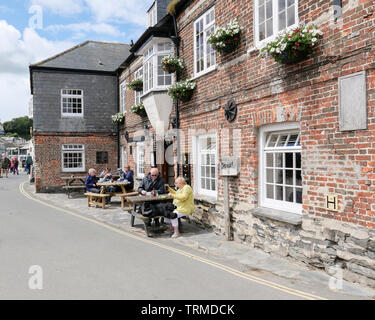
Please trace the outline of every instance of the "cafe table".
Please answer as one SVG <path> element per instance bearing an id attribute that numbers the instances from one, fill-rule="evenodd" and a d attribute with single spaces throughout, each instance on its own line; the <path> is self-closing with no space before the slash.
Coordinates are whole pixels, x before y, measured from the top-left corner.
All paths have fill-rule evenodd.
<path id="1" fill-rule="evenodd" d="M 174 201 L 172 197 L 165 194 L 166 195 L 159 195 L 155 196 L 149 195 L 145 195 L 131 196 L 126 198 L 127 202 L 134 208 L 129 212 L 131 215 L 131 227 L 134 227 L 134 223 L 136 217 L 142 220 L 144 224 L 144 228 L 146 233 L 149 238 L 150 236 L 150 229 L 147 225 L 147 223 L 150 218 L 143 216 L 144 208 L 144 204 L 146 203 L 159 202 L 169 202 Z M 137 211 L 137 206 L 141 206 L 141 213 L 143 214 L 138 214 Z M 157 217 L 152 217 L 155 218 L 163 218 L 159 216 Z"/>

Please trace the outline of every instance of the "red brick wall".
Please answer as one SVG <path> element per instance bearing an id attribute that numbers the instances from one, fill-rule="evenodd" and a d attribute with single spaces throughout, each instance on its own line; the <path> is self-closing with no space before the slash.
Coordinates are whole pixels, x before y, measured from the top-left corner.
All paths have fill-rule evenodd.
<path id="1" fill-rule="evenodd" d="M 326 217 L 375 229 L 375 110 L 375 17 L 372 0 L 355 2 L 353 9 L 347 10 L 348 1 L 343 0 L 344 8 L 343 17 L 334 22 L 331 11 L 332 1 L 327 0 L 315 1 L 299 0 L 299 23 L 315 22 L 324 33 L 322 43 L 308 59 L 296 65 L 284 66 L 274 62 L 272 58 L 262 58 L 258 56 L 259 50 L 254 49 L 253 34 L 253 2 L 242 0 L 233 1 L 217 0 L 215 4 L 216 25 L 222 25 L 237 17 L 243 29 L 241 45 L 234 53 L 224 56 L 217 53 L 217 69 L 196 79 L 198 85 L 191 102 L 183 104 L 181 108 L 181 127 L 187 132 L 188 128 L 199 128 L 218 131 L 220 140 L 220 128 L 242 129 L 240 149 L 242 153 L 241 173 L 237 179 L 231 179 L 231 198 L 234 203 L 239 201 L 248 204 L 250 209 L 258 205 L 258 177 L 257 131 L 259 127 L 266 124 L 289 121 L 299 121 L 301 126 L 303 173 L 303 212 L 310 215 Z M 367 69 L 368 107 L 368 130 L 340 132 L 338 120 L 338 77 Z M 193 21 L 213 2 L 196 0 L 177 18 L 182 39 L 181 54 L 187 66 L 186 76 L 193 77 Z M 231 125 L 224 118 L 224 106 L 229 99 L 234 99 L 240 109 L 237 118 Z M 339 193 L 339 212 L 326 211 L 324 204 L 324 193 Z M 193 12 L 198 3 L 202 4 Z M 219 189 L 219 199 L 223 195 Z"/>
<path id="2" fill-rule="evenodd" d="M 70 133 L 63 136 L 50 134 L 48 135 L 34 135 L 35 145 L 35 183 L 37 192 L 55 191 L 60 189 L 66 183 L 60 177 L 68 177 L 73 173 L 62 172 L 62 144 L 83 144 L 85 148 L 85 172 L 79 173 L 74 171 L 73 175 L 85 175 L 90 168 L 96 169 L 99 174 L 106 167 L 110 167 L 114 173 L 117 168 L 117 137 L 110 134 L 79 136 L 72 136 Z M 108 151 L 108 164 L 96 164 L 96 151 Z"/>

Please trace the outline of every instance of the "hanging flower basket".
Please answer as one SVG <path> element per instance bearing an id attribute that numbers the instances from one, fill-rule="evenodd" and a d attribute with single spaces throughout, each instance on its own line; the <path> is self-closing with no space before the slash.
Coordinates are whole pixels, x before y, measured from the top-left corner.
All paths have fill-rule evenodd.
<path id="1" fill-rule="evenodd" d="M 126 112 L 120 112 L 112 116 L 112 122 L 118 124 L 123 124 L 125 119 L 125 116 Z"/>
<path id="2" fill-rule="evenodd" d="M 215 48 L 215 49 L 221 53 L 229 53 L 235 51 L 240 43 L 241 29 L 239 25 L 238 21 L 236 18 L 226 26 L 217 28 L 215 32 L 209 37 L 208 42 L 212 44 Z"/>
<path id="3" fill-rule="evenodd" d="M 297 63 L 305 59 L 312 53 L 314 49 L 319 43 L 324 33 L 318 29 L 314 24 L 309 26 L 299 26 L 289 31 L 285 30 L 277 37 L 275 41 L 269 42 L 261 51 L 261 55 L 267 54 L 272 56 L 275 61 L 286 65 Z"/>
<path id="4" fill-rule="evenodd" d="M 139 91 L 137 92 L 143 91 L 143 80 L 141 79 L 137 79 L 133 81 L 128 84 L 127 83 L 127 87 L 135 91 Z"/>
<path id="5" fill-rule="evenodd" d="M 134 106 L 130 108 L 130 111 L 135 114 L 136 114 L 141 117 L 143 118 L 147 117 L 147 114 L 143 104 L 141 103 L 139 104 Z"/>
<path id="6" fill-rule="evenodd" d="M 168 91 L 168 95 L 172 97 L 175 100 L 179 100 L 183 102 L 187 102 L 191 100 L 194 90 L 196 87 L 196 82 L 189 80 L 191 79 L 186 79 L 188 80 L 181 81 L 174 84 L 170 87 Z"/>
<path id="7" fill-rule="evenodd" d="M 162 58 L 162 69 L 167 72 L 170 73 L 179 72 L 184 69 L 183 60 L 180 58 L 173 56 L 166 56 Z"/>

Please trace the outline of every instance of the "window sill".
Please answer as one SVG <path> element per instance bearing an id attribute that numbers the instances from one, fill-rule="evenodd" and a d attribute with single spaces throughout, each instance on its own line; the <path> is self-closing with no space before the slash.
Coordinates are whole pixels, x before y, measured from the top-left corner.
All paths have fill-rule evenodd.
<path id="1" fill-rule="evenodd" d="M 285 211 L 263 207 L 258 207 L 251 212 L 254 216 L 261 217 L 263 217 L 282 222 L 294 225 L 301 225 L 302 223 L 302 215 Z"/>
<path id="2" fill-rule="evenodd" d="M 217 70 L 217 66 L 216 64 L 215 68 L 212 69 L 207 71 L 207 72 L 202 73 L 198 75 L 196 75 L 192 78 L 191 79 L 191 80 L 195 80 L 200 78 Z"/>
<path id="3" fill-rule="evenodd" d="M 194 195 L 194 200 L 202 202 L 204 202 L 208 203 L 212 205 L 216 205 L 218 202 L 216 198 L 203 195 Z"/>

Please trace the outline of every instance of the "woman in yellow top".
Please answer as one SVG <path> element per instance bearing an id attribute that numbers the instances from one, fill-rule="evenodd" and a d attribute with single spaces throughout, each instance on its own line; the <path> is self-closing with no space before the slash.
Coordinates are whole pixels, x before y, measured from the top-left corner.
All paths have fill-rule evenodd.
<path id="1" fill-rule="evenodd" d="M 175 185 L 179 189 L 176 191 L 168 186 L 169 193 L 170 191 L 169 196 L 173 197 L 174 201 L 173 202 L 177 208 L 174 212 L 178 215 L 175 219 L 163 219 L 167 223 L 171 223 L 172 227 L 173 227 L 174 231 L 172 238 L 176 238 L 179 237 L 178 218 L 191 214 L 194 210 L 194 197 L 192 188 L 186 184 L 186 180 L 182 177 L 178 177 L 175 181 Z"/>

